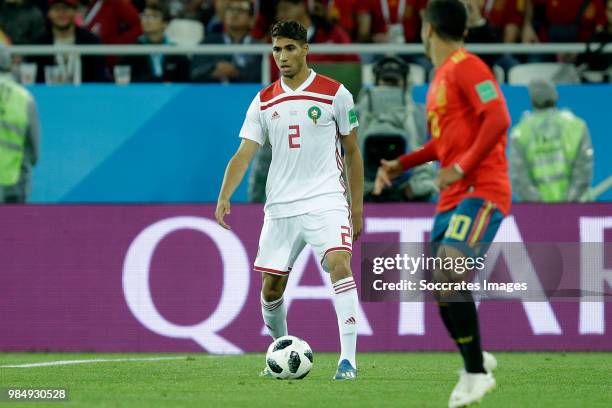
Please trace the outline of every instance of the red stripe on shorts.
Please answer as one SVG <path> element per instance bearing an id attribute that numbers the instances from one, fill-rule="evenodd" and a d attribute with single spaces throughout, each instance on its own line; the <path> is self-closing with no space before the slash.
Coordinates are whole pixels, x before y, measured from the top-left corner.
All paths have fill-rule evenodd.
<path id="1" fill-rule="evenodd" d="M 271 274 L 285 276 L 289 274 L 289 271 L 283 271 L 267 268 L 260 267 L 258 266 L 254 266 L 253 268 L 255 271 L 269 273 Z"/>

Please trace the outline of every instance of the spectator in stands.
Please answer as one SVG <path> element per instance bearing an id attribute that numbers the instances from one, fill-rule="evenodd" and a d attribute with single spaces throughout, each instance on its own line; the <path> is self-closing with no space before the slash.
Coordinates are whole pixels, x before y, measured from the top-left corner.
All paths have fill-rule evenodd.
<path id="1" fill-rule="evenodd" d="M 540 42 L 537 33 L 539 31 L 538 24 L 538 20 L 540 20 L 535 16 L 543 13 L 537 11 L 542 8 L 544 4 L 538 4 L 546 0 L 525 0 L 524 7 L 525 7 L 524 14 L 523 25 L 521 29 L 521 41 L 526 44 L 536 43 Z"/>
<path id="2" fill-rule="evenodd" d="M 236 54 L 232 55 L 201 55 L 194 58 L 191 71 L 191 77 L 193 81 L 202 82 L 261 82 L 261 56 L 249 54 Z M 254 21 L 254 5 L 248 0 L 231 0 L 226 4 L 223 23 L 224 33 L 211 33 L 205 39 L 204 44 L 249 44 L 259 42 L 250 36 Z"/>
<path id="3" fill-rule="evenodd" d="M 183 18 L 188 19 L 201 20 L 205 9 L 208 8 L 210 1 L 208 0 L 169 0 L 168 5 L 169 10 L 171 18 Z"/>
<path id="4" fill-rule="evenodd" d="M 215 13 L 210 19 L 206 27 L 206 34 L 208 35 L 214 33 L 223 33 L 224 29 L 223 25 L 225 12 L 229 0 L 214 0 L 214 7 Z"/>
<path id="5" fill-rule="evenodd" d="M 325 15 L 332 23 L 337 24 L 348 34 L 352 40 L 357 39 L 357 34 L 359 31 L 360 22 L 359 17 L 360 4 L 364 1 L 356 0 L 328 0 L 324 3 L 321 3 L 325 11 Z"/>
<path id="6" fill-rule="evenodd" d="M 336 43 L 341 44 L 352 42 L 347 33 L 338 26 L 322 18 L 310 14 L 307 9 L 307 6 L 304 0 L 279 0 L 277 11 L 277 20 L 280 21 L 294 20 L 300 22 L 307 30 L 309 44 L 326 43 Z M 313 54 L 309 56 L 309 62 L 318 62 L 329 61 L 333 62 L 350 61 L 359 61 L 358 57 L 354 55 L 333 55 Z"/>
<path id="7" fill-rule="evenodd" d="M 480 4 L 480 0 L 463 0 L 468 11 L 468 34 L 465 40 L 466 43 L 498 43 L 502 41 L 501 32 L 493 28 L 481 9 Z M 489 66 L 498 65 L 506 71 L 519 63 L 515 58 L 510 55 L 501 56 L 497 54 L 488 54 L 484 55 L 479 55 Z"/>
<path id="8" fill-rule="evenodd" d="M 3 0 L 0 4 L 0 28 L 10 39 L 12 44 L 18 45 L 21 44 L 32 44 L 36 38 L 42 36 L 45 30 L 45 20 L 41 10 L 28 0 Z"/>
<path id="9" fill-rule="evenodd" d="M 501 42 L 501 37 L 498 32 L 493 29 L 489 22 L 484 16 L 479 5 L 480 0 L 463 0 L 466 6 L 468 13 L 468 19 L 467 23 L 468 29 L 468 34 L 466 38 L 466 42 L 483 43 L 494 43 Z"/>
<path id="10" fill-rule="evenodd" d="M 541 39 L 550 42 L 586 42 L 597 31 L 601 30 L 606 25 L 606 17 L 604 0 L 531 0 L 536 8 L 535 12 L 535 17 L 538 22 L 539 30 L 538 34 Z"/>
<path id="11" fill-rule="evenodd" d="M 254 27 L 251 33 L 252 36 L 264 42 L 270 42 L 269 32 L 271 26 L 276 19 L 276 13 L 278 0 L 266 0 L 265 7 L 260 7 L 255 19 Z"/>
<path id="12" fill-rule="evenodd" d="M 357 36 L 358 42 L 391 43 L 420 43 L 421 18 L 428 0 L 364 0 L 359 2 L 357 13 L 358 29 Z M 433 68 L 431 62 L 423 55 L 414 55 L 401 57 L 408 61 L 420 65 L 428 71 Z M 365 61 L 375 60 L 377 56 L 363 56 Z"/>
<path id="13" fill-rule="evenodd" d="M 131 82 L 188 82 L 189 78 L 189 61 L 185 56 L 179 55 L 172 55 L 155 54 L 151 55 L 134 56 L 125 58 L 120 63 L 131 66 Z M 145 7 L 141 16 L 141 23 L 143 31 L 143 35 L 138 38 L 137 43 L 145 45 L 149 44 L 162 45 L 173 45 L 165 35 L 164 33 L 170 19 L 169 8 L 161 1 L 152 1 L 150 0 Z"/>
<path id="14" fill-rule="evenodd" d="M 358 0 L 305 0 L 310 14 L 339 25 L 349 36 L 352 39 L 357 39 L 356 35 L 358 31 L 358 15 L 364 4 L 370 1 Z"/>
<path id="15" fill-rule="evenodd" d="M 603 29 L 595 33 L 587 43 L 587 52 L 579 58 L 579 63 L 582 64 L 585 70 L 594 71 L 599 71 L 604 73 L 604 78 L 608 76 L 607 80 L 612 82 L 612 54 L 603 52 L 604 47 L 608 44 L 612 43 L 612 0 L 607 0 L 606 5 L 606 10 L 607 24 Z"/>
<path id="16" fill-rule="evenodd" d="M 428 201 L 436 192 L 434 181 L 436 176 L 435 168 L 432 163 L 417 167 L 378 196 L 371 195 L 381 159 L 389 160 L 407 152 L 416 150 L 427 141 L 427 132 L 425 107 L 413 101 L 409 84 L 409 66 L 402 59 L 395 57 L 385 57 L 374 65 L 375 86 L 363 89 L 358 98 L 356 107 L 360 125 L 359 134 L 359 143 L 363 153 L 365 178 L 364 197 L 365 201 Z"/>
<path id="17" fill-rule="evenodd" d="M 370 15 L 370 31 L 372 35 L 372 41 L 380 43 L 420 43 L 421 14 L 423 13 L 428 0 L 365 0 L 360 3 L 359 10 L 362 20 L 366 15 Z"/>
<path id="18" fill-rule="evenodd" d="M 76 26 L 75 19 L 78 5 L 76 0 L 50 0 L 48 13 L 49 29 L 42 36 L 35 40 L 35 44 L 72 45 L 70 44 L 87 45 L 99 44 L 99 38 L 83 28 Z M 92 82 L 102 82 L 106 80 L 105 71 L 105 66 L 103 58 L 95 56 L 86 56 L 80 57 L 74 54 L 63 54 L 35 57 L 31 60 L 37 63 L 38 67 L 37 82 L 45 82 L 45 66 L 57 66 L 62 73 L 63 81 L 69 83 Z"/>
<path id="19" fill-rule="evenodd" d="M 486 20 L 493 31 L 495 36 L 500 42 L 511 43 L 520 42 L 521 38 L 521 29 L 524 23 L 525 7 L 525 0 L 489 0 L 485 1 L 478 1 L 482 16 Z"/>
<path id="20" fill-rule="evenodd" d="M 528 87 L 533 110 L 525 115 L 519 124 L 512 129 L 510 150 L 511 164 L 511 181 L 517 201 L 552 202 L 579 201 L 588 191 L 591 185 L 593 170 L 593 152 L 590 135 L 586 123 L 569 111 L 557 108 L 558 95 L 553 82 L 542 80 L 533 80 Z"/>
<path id="21" fill-rule="evenodd" d="M 0 109 L 2 113 L 2 125 L 0 129 L 0 142 L 3 147 L 0 151 L 0 201 L 4 203 L 25 203 L 28 197 L 31 189 L 31 174 L 32 168 L 37 162 L 39 151 L 40 127 L 35 101 L 27 90 L 14 81 L 11 72 L 11 58 L 6 46 L 0 46 L 0 88 L 3 96 L 0 100 Z"/>
<path id="22" fill-rule="evenodd" d="M 262 42 L 271 42 L 270 37 L 270 28 L 276 20 L 276 11 L 278 0 L 267 0 L 261 4 L 255 18 L 255 24 L 251 33 L 252 37 L 258 39 Z"/>
<path id="23" fill-rule="evenodd" d="M 83 21 L 83 27 L 98 36 L 103 44 L 133 44 L 142 33 L 138 11 L 129 1 L 123 0 L 83 0 L 87 6 Z"/>

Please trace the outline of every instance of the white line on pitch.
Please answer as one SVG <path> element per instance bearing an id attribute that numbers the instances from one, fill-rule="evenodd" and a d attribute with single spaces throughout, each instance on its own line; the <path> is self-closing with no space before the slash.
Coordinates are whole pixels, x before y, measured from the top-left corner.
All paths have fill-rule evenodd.
<path id="1" fill-rule="evenodd" d="M 188 356 L 183 356 L 181 357 L 161 357 L 139 358 L 127 358 L 105 359 L 74 360 L 65 360 L 44 362 L 12 365 L 2 365 L 0 368 L 28 368 L 48 366 L 70 365 L 83 364 L 107 362 L 127 362 L 150 361 L 179 360 L 185 360 Z"/>

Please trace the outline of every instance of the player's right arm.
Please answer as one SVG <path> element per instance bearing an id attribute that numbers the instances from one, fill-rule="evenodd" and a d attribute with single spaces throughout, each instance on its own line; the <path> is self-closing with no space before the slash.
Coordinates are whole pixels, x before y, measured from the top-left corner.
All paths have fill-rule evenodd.
<path id="1" fill-rule="evenodd" d="M 230 198 L 242 180 L 248 168 L 250 162 L 259 146 L 263 145 L 264 139 L 264 133 L 260 115 L 260 99 L 258 94 L 253 100 L 248 109 L 245 120 L 240 131 L 241 143 L 237 151 L 229 162 L 224 177 L 216 208 L 215 215 L 217 221 L 223 228 L 230 229 L 229 225 L 224 222 L 224 216 L 230 213 Z"/>
<path id="2" fill-rule="evenodd" d="M 381 166 L 379 167 L 375 181 L 373 192 L 374 195 L 380 195 L 384 189 L 391 186 L 393 180 L 398 177 L 403 173 L 411 168 L 437 159 L 436 151 L 432 141 L 429 141 L 420 148 L 410 153 L 403 155 L 393 161 L 381 160 Z"/>
<path id="3" fill-rule="evenodd" d="M 220 193 L 219 194 L 215 215 L 217 222 L 223 227 L 227 229 L 232 229 L 224 222 L 224 216 L 230 213 L 230 199 L 236 189 L 241 182 L 248 168 L 250 162 L 257 150 L 259 146 L 256 142 L 248 139 L 243 139 L 237 151 L 229 162 L 226 169 Z"/>

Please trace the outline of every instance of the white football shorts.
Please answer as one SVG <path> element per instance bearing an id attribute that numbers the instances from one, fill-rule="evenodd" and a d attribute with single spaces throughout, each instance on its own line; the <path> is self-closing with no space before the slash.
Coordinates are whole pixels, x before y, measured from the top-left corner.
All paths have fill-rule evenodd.
<path id="1" fill-rule="evenodd" d="M 326 209 L 291 217 L 270 219 L 265 219 L 260 238 L 258 251 L 253 270 L 283 276 L 288 275 L 296 259 L 307 244 L 313 247 L 323 267 L 327 271 L 325 256 L 329 253 L 335 251 L 342 251 L 352 253 L 352 225 L 348 208 L 344 209 Z"/>

